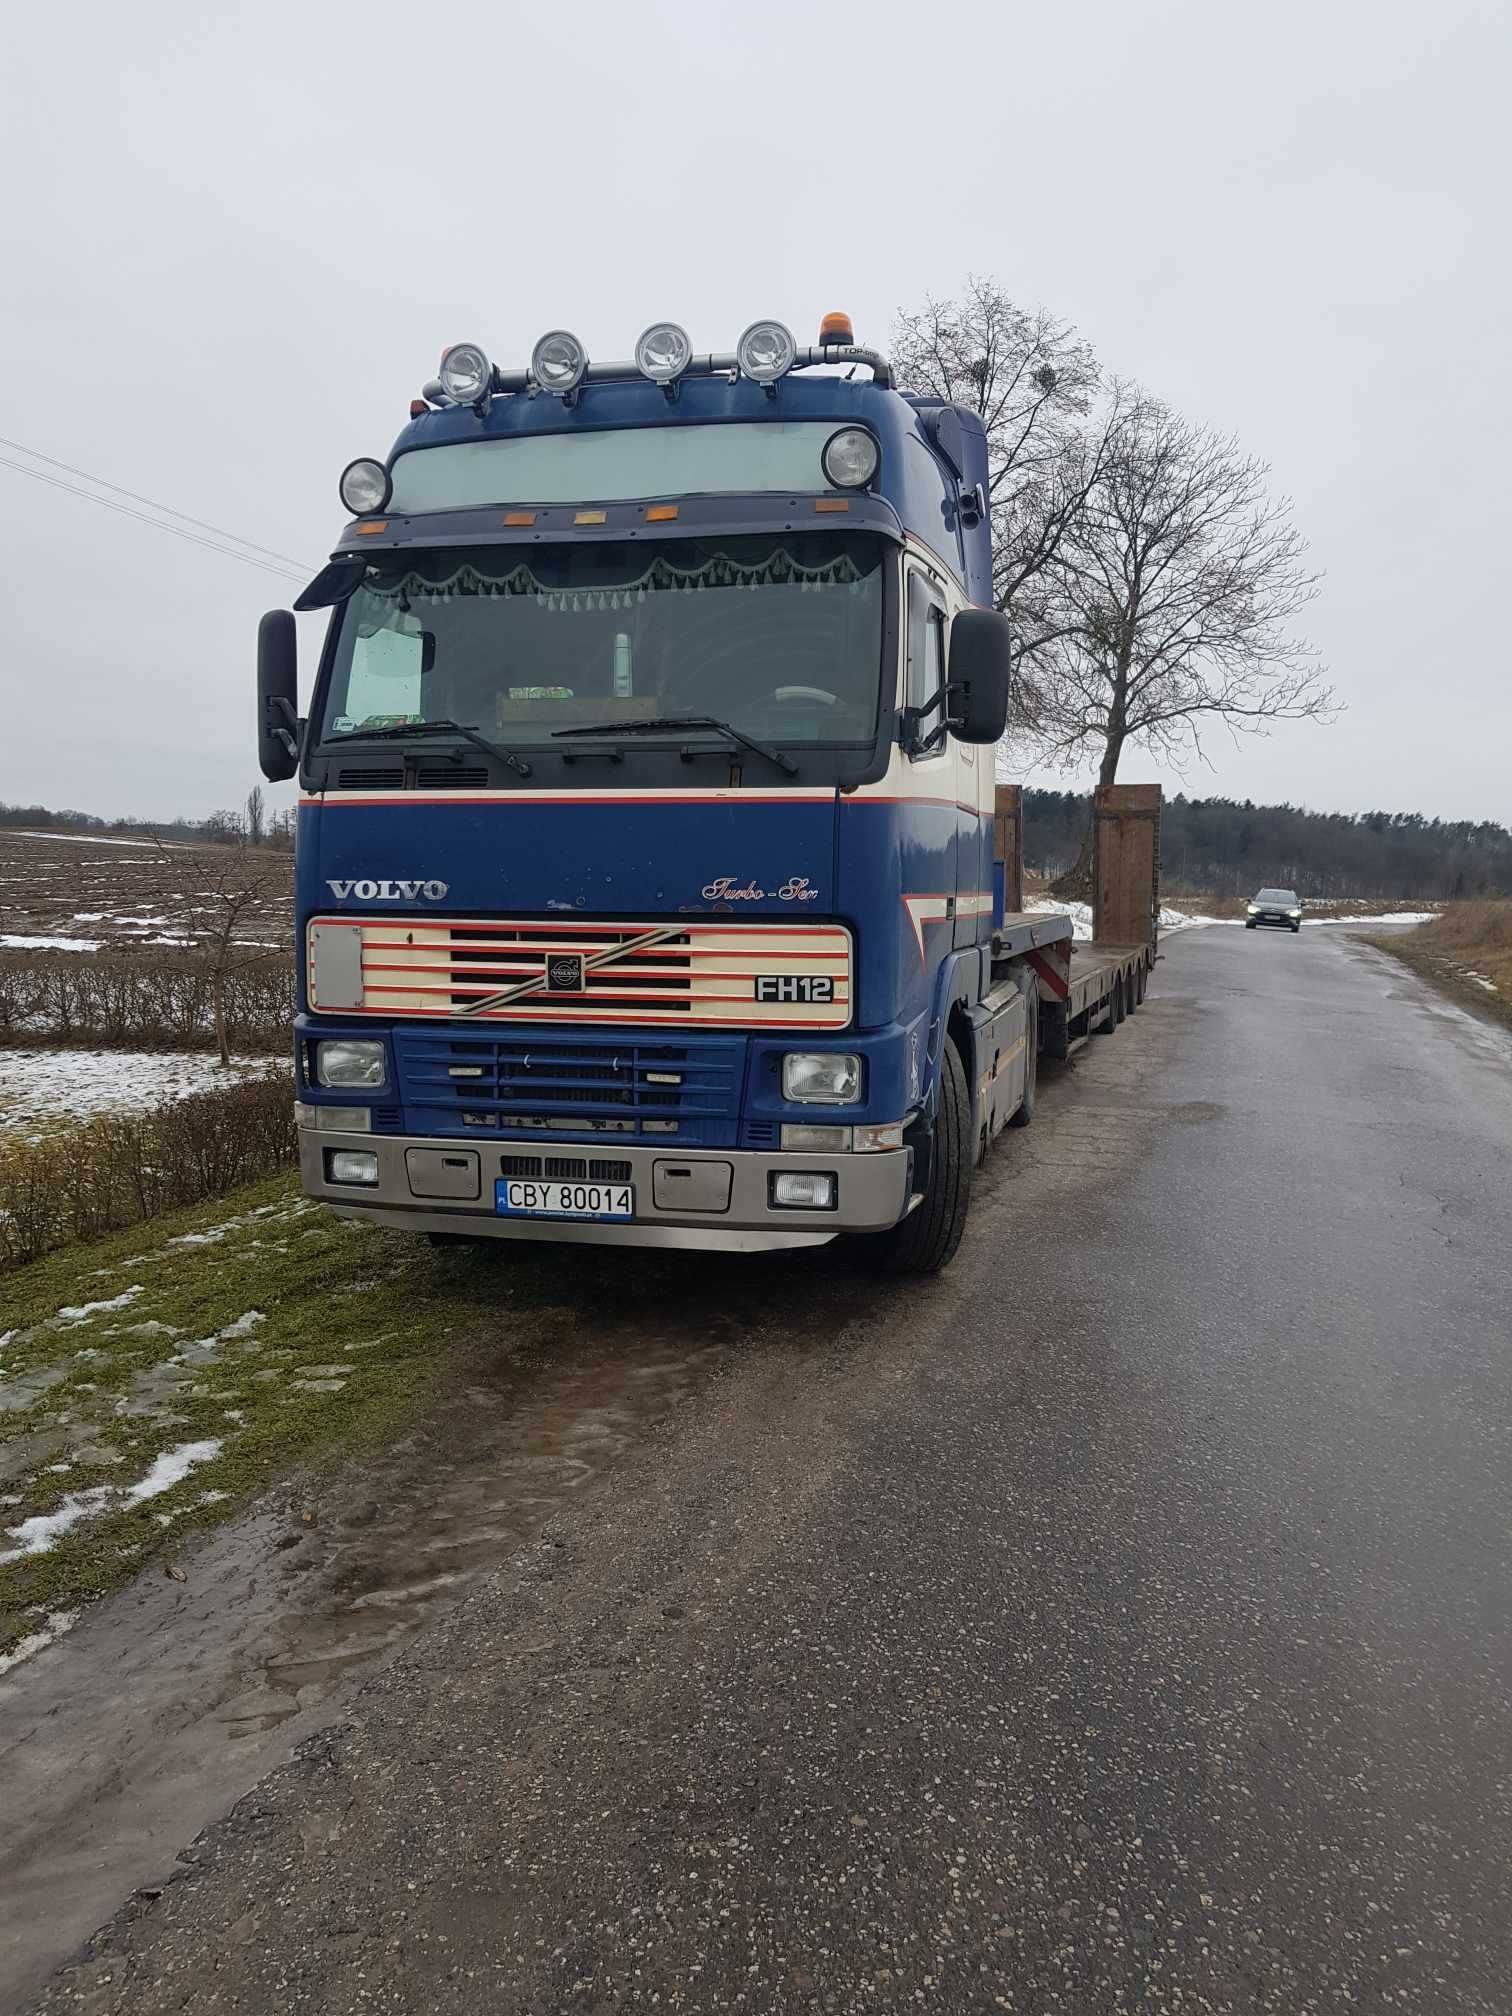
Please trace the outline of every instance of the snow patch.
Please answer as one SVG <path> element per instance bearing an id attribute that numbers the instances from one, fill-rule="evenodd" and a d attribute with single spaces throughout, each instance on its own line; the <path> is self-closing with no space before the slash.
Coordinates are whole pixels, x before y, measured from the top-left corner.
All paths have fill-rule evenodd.
<path id="1" fill-rule="evenodd" d="M 114 1298 L 78 1305 L 68 1305 L 59 1309 L 49 1321 L 49 1327 L 78 1324 L 97 1314 L 115 1311 L 126 1307 L 145 1290 L 142 1284 L 135 1284 Z"/>
<path id="2" fill-rule="evenodd" d="M 93 952 L 99 950 L 101 941 L 92 939 L 0 933 L 0 946 L 7 949 L 30 950 L 54 949 L 72 952 Z"/>
<path id="3" fill-rule="evenodd" d="M 184 1444 L 158 1455 L 144 1477 L 129 1487 L 102 1485 L 68 1495 L 53 1513 L 37 1515 L 5 1530 L 16 1546 L 0 1552 L 0 1565 L 49 1551 L 76 1526 L 107 1511 L 148 1501 L 170 1490 L 195 1468 L 219 1455 L 224 1443 L 217 1439 Z"/>
<path id="4" fill-rule="evenodd" d="M 0 1052 L 0 1130 L 15 1130 L 46 1119 L 81 1119 L 109 1111 L 148 1108 L 220 1086 L 285 1071 L 283 1063 L 264 1057 L 236 1057 L 229 1072 L 220 1068 L 214 1054 L 202 1052 L 149 1052 L 41 1048 Z"/>
<path id="5" fill-rule="evenodd" d="M 81 1614 L 79 1610 L 49 1612 L 42 1627 L 20 1639 L 9 1652 L 0 1653 L 0 1677 L 55 1642 L 73 1628 Z"/>
<path id="6" fill-rule="evenodd" d="M 1439 913 L 1416 911 L 1395 911 L 1370 915 L 1360 915 L 1352 914 L 1303 920 L 1323 926 L 1374 924 L 1420 924 L 1433 921 Z"/>

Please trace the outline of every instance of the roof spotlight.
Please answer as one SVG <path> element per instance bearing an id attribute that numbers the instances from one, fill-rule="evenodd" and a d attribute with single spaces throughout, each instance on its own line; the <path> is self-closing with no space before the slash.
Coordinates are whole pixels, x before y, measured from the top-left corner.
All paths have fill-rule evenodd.
<path id="1" fill-rule="evenodd" d="M 657 384 L 669 384 L 685 371 L 692 357 L 691 341 L 684 329 L 673 322 L 660 322 L 652 325 L 641 334 L 635 345 L 635 361 L 642 374 Z"/>
<path id="2" fill-rule="evenodd" d="M 342 503 L 357 518 L 383 510 L 388 501 L 391 487 L 389 473 L 384 464 L 375 458 L 359 458 L 348 464 L 342 473 L 339 484 Z"/>
<path id="3" fill-rule="evenodd" d="M 474 405 L 484 399 L 492 388 L 493 370 L 489 358 L 478 344 L 460 343 L 451 346 L 443 353 L 438 374 L 439 381 L 448 398 L 460 405 Z"/>
<path id="4" fill-rule="evenodd" d="M 772 384 L 788 372 L 796 361 L 797 349 L 794 337 L 784 325 L 774 320 L 762 320 L 750 325 L 741 336 L 737 345 L 737 363 L 742 374 L 761 384 Z"/>
<path id="5" fill-rule="evenodd" d="M 572 393 L 583 379 L 588 367 L 586 349 L 576 336 L 566 330 L 554 330 L 543 336 L 535 345 L 531 359 L 531 374 L 542 389 L 553 394 L 564 395 Z"/>

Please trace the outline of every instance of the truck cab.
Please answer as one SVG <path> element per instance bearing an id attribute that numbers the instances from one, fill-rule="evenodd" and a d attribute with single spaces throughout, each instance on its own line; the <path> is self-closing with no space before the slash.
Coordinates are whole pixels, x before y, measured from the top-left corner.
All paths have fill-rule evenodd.
<path id="1" fill-rule="evenodd" d="M 884 1262 L 931 1272 L 955 1251 L 978 1142 L 1025 1100 L 1030 985 L 994 972 L 993 747 L 1005 726 L 1009 657 L 1006 619 L 992 609 L 986 437 L 975 414 L 895 389 L 887 363 L 832 317 L 806 350 L 778 322 L 754 323 L 730 354 L 698 356 L 675 324 L 646 331 L 629 363 L 596 364 L 566 331 L 541 339 L 528 369 L 502 370 L 475 344 L 452 346 L 387 457 L 349 464 L 341 489 L 352 519 L 296 607 L 331 611 L 307 713 L 298 712 L 292 616 L 265 617 L 259 646 L 259 756 L 270 779 L 298 775 L 296 1088 L 305 1189 L 340 1210 L 443 1239 L 524 1238 L 753 1250 L 871 1233 Z"/>

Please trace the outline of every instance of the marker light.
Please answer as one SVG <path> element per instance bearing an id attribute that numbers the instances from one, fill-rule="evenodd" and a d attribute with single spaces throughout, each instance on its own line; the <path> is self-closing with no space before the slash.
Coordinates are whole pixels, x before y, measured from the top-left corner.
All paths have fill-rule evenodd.
<path id="1" fill-rule="evenodd" d="M 879 461 L 879 449 L 875 437 L 865 428 L 846 427 L 829 436 L 822 453 L 822 469 L 829 483 L 836 488 L 860 487 L 870 482 L 876 473 Z"/>
<path id="2" fill-rule="evenodd" d="M 360 458 L 348 464 L 341 474 L 339 489 L 342 502 L 355 517 L 382 510 L 387 502 L 390 492 L 390 478 L 383 463 L 373 458 Z"/>
<path id="3" fill-rule="evenodd" d="M 480 346 L 472 343 L 460 343 L 449 347 L 442 355 L 438 375 L 442 389 L 451 400 L 462 405 L 478 404 L 492 388 L 493 369 L 489 359 Z"/>
<path id="4" fill-rule="evenodd" d="M 531 357 L 531 372 L 537 384 L 548 392 L 560 395 L 571 393 L 583 379 L 588 365 L 587 353 L 579 339 L 565 329 L 547 332 L 536 344 Z"/>
<path id="5" fill-rule="evenodd" d="M 635 362 L 644 376 L 658 384 L 672 383 L 687 367 L 692 358 L 691 340 L 681 326 L 671 322 L 659 322 L 646 329 L 635 344 Z"/>
<path id="6" fill-rule="evenodd" d="M 790 331 L 778 321 L 764 320 L 752 324 L 742 334 L 737 345 L 737 363 L 743 375 L 761 384 L 775 383 L 793 367 L 797 353 L 795 340 Z"/>

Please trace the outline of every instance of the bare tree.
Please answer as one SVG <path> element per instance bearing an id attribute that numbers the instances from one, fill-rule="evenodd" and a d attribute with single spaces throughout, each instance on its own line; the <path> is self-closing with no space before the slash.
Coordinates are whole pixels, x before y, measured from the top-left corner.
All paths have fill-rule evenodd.
<path id="1" fill-rule="evenodd" d="M 246 831 L 249 844 L 254 847 L 261 846 L 265 836 L 265 802 L 261 785 L 254 785 L 249 792 L 245 802 Z"/>
<path id="2" fill-rule="evenodd" d="M 1235 440 L 1189 424 L 1148 394 L 1116 386 L 1097 467 L 1044 575 L 1046 630 L 1054 639 L 1037 664 L 1042 739 L 1049 754 L 1071 765 L 1095 758 L 1100 786 L 1114 782 L 1124 749 L 1131 744 L 1152 750 L 1173 767 L 1203 754 L 1203 735 L 1213 727 L 1262 734 L 1273 721 L 1332 718 L 1338 705 L 1320 675 L 1314 650 L 1289 627 L 1316 593 L 1319 576 L 1306 565 L 1306 543 L 1291 521 L 1291 502 L 1268 493 L 1269 467 L 1242 454 Z M 1081 859 L 1064 884 L 1086 878 L 1086 848 Z"/>
<path id="3" fill-rule="evenodd" d="M 194 906 L 197 916 L 208 913 L 210 921 L 202 930 L 201 946 L 209 967 L 213 1027 L 220 1066 L 229 1067 L 231 1061 L 226 1018 L 226 982 L 231 975 L 285 951 L 283 944 L 264 944 L 247 937 L 262 911 L 277 898 L 290 873 L 287 857 L 278 853 L 256 854 L 246 838 L 238 838 L 218 849 L 188 854 L 176 862 L 161 842 L 158 847 L 166 870 L 179 883 L 186 877 L 185 861 L 192 863 L 192 879 L 201 901 Z"/>
<path id="4" fill-rule="evenodd" d="M 220 809 L 207 816 L 203 823 L 201 830 L 205 839 L 217 845 L 237 845 L 244 839 L 246 830 L 242 815 L 232 810 Z"/>
<path id="5" fill-rule="evenodd" d="M 890 339 L 899 380 L 910 389 L 959 403 L 982 416 L 988 439 L 995 604 L 1014 617 L 1014 726 L 1021 731 L 1038 726 L 1037 662 L 1055 640 L 1041 582 L 1100 467 L 1105 427 L 1087 432 L 1085 422 L 1100 380 L 1095 354 L 1069 324 L 1043 309 L 1023 309 L 992 281 L 970 276 L 956 301 L 927 301 L 917 312 L 898 311 Z"/>

